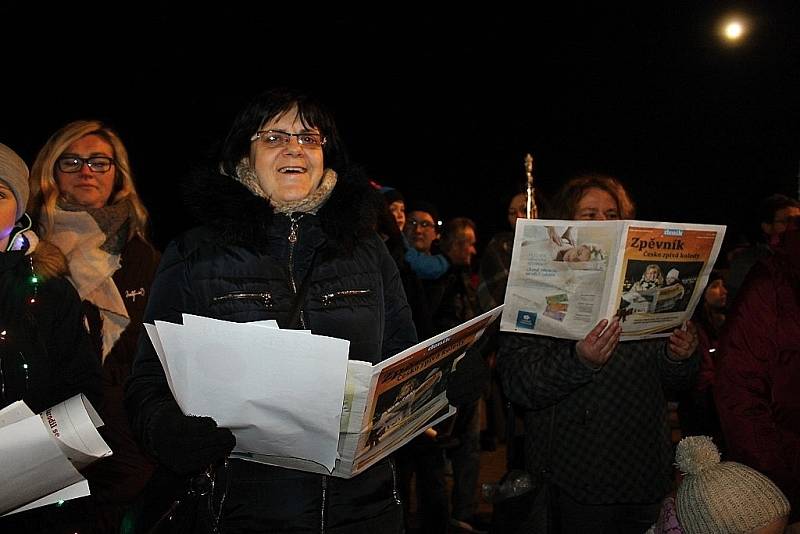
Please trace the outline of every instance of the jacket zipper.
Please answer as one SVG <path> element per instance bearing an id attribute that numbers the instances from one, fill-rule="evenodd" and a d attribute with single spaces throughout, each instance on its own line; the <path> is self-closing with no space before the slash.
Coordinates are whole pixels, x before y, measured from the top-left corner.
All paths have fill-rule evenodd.
<path id="1" fill-rule="evenodd" d="M 294 251 L 297 240 L 297 233 L 300 219 L 305 215 L 301 213 L 296 216 L 294 214 L 290 215 L 290 226 L 288 238 L 289 245 L 288 262 L 289 277 L 293 293 L 297 295 L 297 288 L 293 270 L 294 266 Z M 299 319 L 301 328 L 306 329 L 304 317 L 304 311 L 301 304 Z"/>
<path id="2" fill-rule="evenodd" d="M 392 489 L 393 497 L 397 505 L 402 505 L 401 499 L 400 499 L 398 490 L 397 481 L 396 467 L 392 459 L 388 458 L 389 464 L 392 474 Z"/>
<path id="3" fill-rule="evenodd" d="M 320 533 L 324 534 L 326 529 L 326 517 L 327 495 L 327 487 L 328 481 L 327 476 L 323 475 L 321 476 L 322 482 L 322 501 L 320 521 Z"/>
<path id="4" fill-rule="evenodd" d="M 212 302 L 217 303 L 232 300 L 260 300 L 265 308 L 271 308 L 273 304 L 272 294 L 269 292 L 233 292 L 221 296 L 213 297 Z"/>
<path id="5" fill-rule="evenodd" d="M 335 299 L 345 297 L 357 296 L 369 294 L 372 291 L 368 289 L 356 289 L 352 290 L 344 290 L 331 293 L 325 294 L 321 296 L 322 306 L 327 307 L 332 304 Z"/>

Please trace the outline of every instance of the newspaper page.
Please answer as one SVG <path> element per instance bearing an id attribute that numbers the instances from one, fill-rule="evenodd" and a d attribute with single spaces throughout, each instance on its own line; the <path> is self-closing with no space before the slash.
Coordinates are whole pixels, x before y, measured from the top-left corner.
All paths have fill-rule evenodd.
<path id="1" fill-rule="evenodd" d="M 494 309 L 414 346 L 385 361 L 375 367 L 366 410 L 362 419 L 362 427 L 354 454 L 355 463 L 352 475 L 356 474 L 392 452 L 429 427 L 455 412 L 449 409 L 445 393 L 449 377 L 468 348 L 473 345 L 491 323 L 498 318 L 502 310 L 502 305 Z"/>
<path id="2" fill-rule="evenodd" d="M 625 227 L 624 245 L 612 285 L 615 309 L 609 309 L 609 315 L 617 315 L 621 318 L 622 339 L 637 339 L 669 336 L 672 331 L 692 316 L 695 308 L 701 300 L 710 274 L 719 252 L 725 231 L 725 226 L 669 223 L 643 223 L 639 221 L 627 221 Z"/>
<path id="3" fill-rule="evenodd" d="M 575 221 L 518 219 L 516 230 L 501 330 L 580 340 L 601 320 L 617 315 L 622 319 L 622 340 L 668 336 L 672 330 L 690 318 L 699 300 L 718 254 L 725 231 L 725 226 L 641 221 Z"/>
<path id="4" fill-rule="evenodd" d="M 606 222 L 518 219 L 516 229 L 501 325 L 501 330 L 537 334 L 570 339 L 581 339 L 604 315 L 609 299 L 606 289 L 611 283 L 621 241 L 620 226 L 613 221 Z"/>
<path id="5" fill-rule="evenodd" d="M 266 462 L 275 465 L 347 478 L 355 476 L 390 454 L 430 427 L 455 414 L 457 410 L 448 404 L 445 393 L 449 377 L 468 348 L 476 342 L 491 323 L 500 317 L 502 305 L 452 329 L 419 343 L 376 365 L 357 361 L 349 361 L 338 451 L 339 455 L 333 472 L 328 473 L 316 465 L 295 460 L 290 462 L 285 460 Z"/>

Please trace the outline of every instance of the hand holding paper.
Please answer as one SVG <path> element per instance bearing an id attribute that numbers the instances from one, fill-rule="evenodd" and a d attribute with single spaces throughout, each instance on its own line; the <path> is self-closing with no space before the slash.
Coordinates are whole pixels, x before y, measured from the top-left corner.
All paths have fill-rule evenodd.
<path id="1" fill-rule="evenodd" d="M 576 344 L 576 352 L 579 358 L 592 367 L 601 367 L 606 363 L 613 353 L 619 343 L 621 331 L 619 319 L 615 318 L 610 322 L 606 319 L 602 320 L 587 334 L 585 338 Z"/>
<path id="2" fill-rule="evenodd" d="M 169 403 L 164 406 L 153 416 L 148 434 L 151 449 L 159 462 L 180 475 L 192 475 L 200 473 L 209 466 L 227 457 L 237 442 L 230 429 L 219 428 L 213 418 L 184 415 L 176 405 Z"/>
<path id="3" fill-rule="evenodd" d="M 690 321 L 686 321 L 685 328 L 676 329 L 670 337 L 668 344 L 669 356 L 675 360 L 683 360 L 689 358 L 696 350 L 698 343 L 698 338 L 696 326 Z"/>

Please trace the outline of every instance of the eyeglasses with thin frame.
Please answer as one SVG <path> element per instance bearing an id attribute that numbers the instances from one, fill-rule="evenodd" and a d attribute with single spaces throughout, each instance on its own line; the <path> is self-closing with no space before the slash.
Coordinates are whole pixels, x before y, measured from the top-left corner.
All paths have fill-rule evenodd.
<path id="1" fill-rule="evenodd" d="M 441 225 L 438 221 L 434 222 L 425 220 L 419 221 L 415 219 L 410 219 L 405 223 L 413 227 L 419 226 L 424 229 L 433 228 L 437 227 Z"/>
<path id="2" fill-rule="evenodd" d="M 263 130 L 255 133 L 250 140 L 253 141 L 259 140 L 265 147 L 276 148 L 287 146 L 290 142 L 292 137 L 296 137 L 299 144 L 309 147 L 322 147 L 327 141 L 323 135 L 311 132 L 297 133 L 291 133 L 278 130 Z"/>
<path id="3" fill-rule="evenodd" d="M 104 156 L 95 156 L 87 158 L 83 158 L 78 156 L 62 156 L 57 161 L 57 165 L 60 171 L 66 173 L 72 173 L 79 172 L 85 163 L 92 172 L 99 173 L 107 172 L 115 162 L 112 158 Z"/>

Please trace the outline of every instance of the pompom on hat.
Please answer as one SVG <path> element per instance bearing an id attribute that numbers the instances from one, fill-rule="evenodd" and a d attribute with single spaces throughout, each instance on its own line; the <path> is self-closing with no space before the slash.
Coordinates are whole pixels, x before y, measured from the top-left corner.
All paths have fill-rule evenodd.
<path id="1" fill-rule="evenodd" d="M 29 195 L 29 171 L 27 165 L 14 151 L 4 144 L 0 143 L 0 180 L 6 184 L 11 190 L 16 200 L 16 218 L 17 222 L 21 218 L 25 211 Z"/>
<path id="2" fill-rule="evenodd" d="M 767 525 L 776 519 L 790 515 L 790 505 L 781 490 L 765 476 L 749 467 L 735 462 L 721 462 L 719 451 L 708 436 L 690 436 L 681 440 L 676 449 L 676 465 L 686 475 L 677 491 L 676 501 L 678 518 L 685 532 L 692 534 L 732 534 L 745 533 Z"/>
<path id="3" fill-rule="evenodd" d="M 678 270 L 673 268 L 668 272 L 665 278 L 669 283 L 670 279 L 673 283 L 679 279 L 679 272 Z"/>

